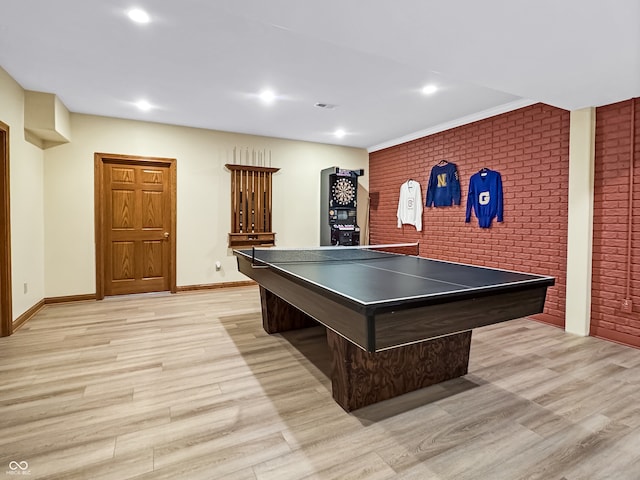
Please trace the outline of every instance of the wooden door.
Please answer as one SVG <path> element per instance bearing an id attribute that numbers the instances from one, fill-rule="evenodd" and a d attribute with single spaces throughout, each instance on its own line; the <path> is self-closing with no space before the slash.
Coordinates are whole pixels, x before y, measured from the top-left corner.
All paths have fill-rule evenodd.
<path id="1" fill-rule="evenodd" d="M 12 310 L 11 263 L 11 255 L 10 246 L 11 238 L 10 234 L 9 175 L 9 126 L 0 121 L 0 336 L 9 336 L 13 333 Z"/>
<path id="2" fill-rule="evenodd" d="M 96 154 L 96 166 L 99 170 L 96 181 L 100 197 L 97 215 L 100 226 L 100 252 L 97 251 L 97 298 L 113 295 L 167 291 L 176 292 L 175 278 L 175 159 L 145 158 Z"/>

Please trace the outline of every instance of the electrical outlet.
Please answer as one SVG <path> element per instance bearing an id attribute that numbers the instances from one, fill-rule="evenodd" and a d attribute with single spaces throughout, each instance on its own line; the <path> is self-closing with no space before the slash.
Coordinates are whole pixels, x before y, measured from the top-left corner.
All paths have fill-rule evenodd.
<path id="1" fill-rule="evenodd" d="M 623 299 L 621 306 L 622 311 L 627 313 L 631 313 L 632 311 L 632 301 L 629 299 Z"/>
<path id="2" fill-rule="evenodd" d="M 28 293 L 28 284 L 26 281 L 23 285 L 23 293 L 26 294 Z"/>

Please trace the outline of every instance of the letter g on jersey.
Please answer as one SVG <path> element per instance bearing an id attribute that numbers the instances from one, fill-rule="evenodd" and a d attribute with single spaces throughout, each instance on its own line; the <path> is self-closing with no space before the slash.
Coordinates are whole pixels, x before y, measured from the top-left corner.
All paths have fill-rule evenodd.
<path id="1" fill-rule="evenodd" d="M 488 205 L 490 202 L 490 194 L 487 190 L 486 192 L 481 192 L 479 195 L 478 200 L 480 205 Z"/>

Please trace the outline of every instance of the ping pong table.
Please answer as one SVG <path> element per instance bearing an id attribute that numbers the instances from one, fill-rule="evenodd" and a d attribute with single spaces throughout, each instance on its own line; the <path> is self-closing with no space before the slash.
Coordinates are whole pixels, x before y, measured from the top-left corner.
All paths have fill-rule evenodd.
<path id="1" fill-rule="evenodd" d="M 467 374 L 472 329 L 542 312 L 548 287 L 554 285 L 553 277 L 469 265 L 419 257 L 417 243 L 391 246 L 345 247 L 320 247 L 313 249 L 290 249 L 274 248 L 234 250 L 239 271 L 260 284 L 263 327 L 270 334 L 320 324 L 325 325 L 331 357 L 333 397 L 347 412 L 427 386 Z"/>

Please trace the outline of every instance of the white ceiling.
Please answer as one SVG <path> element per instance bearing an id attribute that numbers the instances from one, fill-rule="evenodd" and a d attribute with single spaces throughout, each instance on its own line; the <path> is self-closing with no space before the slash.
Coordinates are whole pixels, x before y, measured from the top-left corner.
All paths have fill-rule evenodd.
<path id="1" fill-rule="evenodd" d="M 72 112 L 92 114 L 375 149 L 449 125 L 454 125 L 538 101 L 569 110 L 605 104 L 640 96 L 640 0 L 111 0 L 1 0 L 0 5 L 0 65 L 26 89 L 55 93 Z M 132 23 L 124 13 L 134 6 L 146 9 L 153 20 L 145 26 Z M 266 86 L 278 94 L 276 103 L 266 107 L 256 96 Z M 143 97 L 156 107 L 143 113 L 132 104 Z M 431 96 L 421 95 L 420 89 L 431 82 L 440 88 Z M 348 134 L 339 140 L 331 132 L 342 127 Z M 313 105 L 319 102 L 338 105 L 333 109 L 321 109 Z"/>

